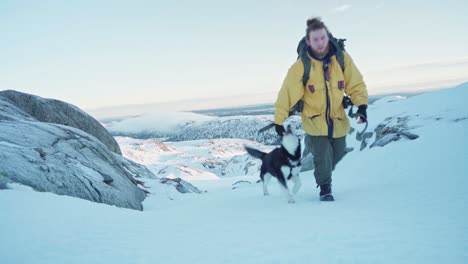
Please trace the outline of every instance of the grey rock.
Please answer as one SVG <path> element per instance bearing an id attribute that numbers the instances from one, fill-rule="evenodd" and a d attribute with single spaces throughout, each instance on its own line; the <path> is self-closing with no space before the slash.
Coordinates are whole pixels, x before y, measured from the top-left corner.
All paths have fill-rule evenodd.
<path id="1" fill-rule="evenodd" d="M 160 179 L 160 183 L 161 183 L 173 186 L 181 193 L 198 193 L 198 194 L 202 193 L 202 191 L 198 189 L 198 188 L 186 181 L 180 178 L 173 178 L 175 179 L 167 178 L 162 178 Z"/>
<path id="2" fill-rule="evenodd" d="M 404 116 L 402 117 L 389 117 L 387 118 L 375 128 L 376 138 L 374 142 L 370 147 L 370 148 L 378 146 L 378 147 L 382 147 L 392 142 L 394 142 L 404 138 L 412 140 L 417 139 L 419 136 L 410 132 L 410 128 L 408 127 L 408 123 L 410 119 L 410 116 Z"/>
<path id="3" fill-rule="evenodd" d="M 244 180 L 240 180 L 232 184 L 232 189 L 237 189 L 239 188 L 247 185 L 251 185 L 252 183 L 249 181 Z"/>
<path id="4" fill-rule="evenodd" d="M 37 191 L 46 192 L 51 192 L 61 195 L 66 195 L 121 207 L 142 210 L 142 202 L 148 193 L 144 188 L 142 178 L 158 178 L 144 166 L 127 159 L 112 151 L 97 138 L 77 128 L 59 124 L 41 122 L 12 103 L 12 101 L 0 95 L 0 189 L 6 189 L 8 183 L 18 183 L 28 186 Z"/>
<path id="5" fill-rule="evenodd" d="M 20 113 L 24 115 L 26 113 L 31 119 L 31 117 L 41 122 L 55 123 L 77 128 L 85 132 L 94 136 L 107 146 L 110 150 L 118 154 L 121 154 L 120 147 L 113 137 L 98 121 L 74 105 L 58 100 L 52 99 L 48 99 L 33 95 L 12 90 L 0 91 L 0 96 L 5 98 L 16 107 L 13 111 L 23 110 Z M 4 104 L 0 106 L 0 110 L 9 107 Z M 5 119 L 9 116 L 1 115 L 0 113 L 0 119 Z"/>
<path id="6" fill-rule="evenodd" d="M 37 120 L 14 105 L 13 102 L 6 98 L 0 96 L 0 120 L 19 121 L 17 120 L 30 121 L 37 121 Z"/>
<path id="7" fill-rule="evenodd" d="M 141 202 L 145 199 L 147 193 L 136 185 L 140 182 L 134 178 L 141 177 L 156 177 L 143 166 L 138 166 L 134 163 L 117 154 L 110 151 L 102 142 L 78 129 L 56 124 L 25 121 L 0 121 L 0 152 L 2 156 L 0 160 L 0 174 L 11 182 L 15 182 L 32 187 L 36 191 L 52 192 L 61 195 L 66 195 L 117 206 L 139 210 L 143 209 Z"/>
<path id="8" fill-rule="evenodd" d="M 10 183 L 9 179 L 5 177 L 0 173 L 0 190 L 4 189 L 8 189 L 7 184 Z"/>
<path id="9" fill-rule="evenodd" d="M 468 117 L 459 117 L 461 118 L 457 118 L 452 121 L 457 122 L 458 122 L 466 120 L 468 120 Z"/>

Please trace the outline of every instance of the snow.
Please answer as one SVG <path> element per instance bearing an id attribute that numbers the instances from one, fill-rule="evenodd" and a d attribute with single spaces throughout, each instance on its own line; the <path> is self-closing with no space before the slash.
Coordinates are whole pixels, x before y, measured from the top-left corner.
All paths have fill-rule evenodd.
<path id="1" fill-rule="evenodd" d="M 370 128 L 374 128 L 387 117 L 408 116 L 410 131 L 420 136 L 417 140 L 397 141 L 384 146 L 348 153 L 335 170 L 333 178 L 333 190 L 336 201 L 332 203 L 319 202 L 312 171 L 300 173 L 303 184 L 294 204 L 288 204 L 276 180 L 270 182 L 270 196 L 263 196 L 261 185 L 254 182 L 259 178 L 253 172 L 246 175 L 240 165 L 227 176 L 215 174 L 215 180 L 209 180 L 194 173 L 191 182 L 206 193 L 200 194 L 178 194 L 171 186 L 164 189 L 153 179 L 143 179 L 153 192 L 144 202 L 144 211 L 129 210 L 69 197 L 37 192 L 17 185 L 8 185 L 11 189 L 0 191 L 1 216 L 0 257 L 2 263 L 275 263 L 467 263 L 468 259 L 468 162 L 467 135 L 468 129 L 468 111 L 464 102 L 468 96 L 468 83 L 454 88 L 409 98 L 387 99 L 369 107 Z M 138 140 L 121 137 L 117 138 L 125 156 L 145 164 L 155 173 L 154 164 L 161 162 L 172 168 L 178 165 L 176 160 L 186 155 L 181 161 L 194 160 L 187 166 L 197 168 L 203 173 L 207 172 L 197 165 L 197 158 L 212 159 L 219 155 L 221 160 L 242 159 L 241 145 L 250 141 L 238 139 L 224 139 L 183 142 L 166 142 Z M 232 190 L 232 184 L 240 180 L 252 181 Z M 167 195 L 172 199 L 161 199 Z"/>
<path id="2" fill-rule="evenodd" d="M 270 106 L 261 106 L 257 111 L 247 108 L 248 110 L 217 109 L 211 112 L 204 112 L 204 114 L 173 112 L 167 115 L 163 114 L 152 115 L 158 118 L 149 118 L 144 116 L 131 118 L 115 121 L 101 121 L 113 136 L 122 136 L 143 139 L 152 139 L 156 138 L 166 141 L 185 141 L 205 139 L 234 138 L 252 140 L 266 144 L 276 144 L 277 136 L 273 128 L 258 134 L 259 130 L 273 122 L 273 112 L 267 115 L 263 113 L 271 111 Z M 289 120 L 291 125 L 296 128 L 300 127 L 300 116 L 295 116 Z M 256 112 L 262 112 L 262 114 L 253 114 Z"/>
<path id="3" fill-rule="evenodd" d="M 244 149 L 244 145 L 249 145 L 258 147 L 266 151 L 272 150 L 273 146 L 263 146 L 259 144 L 248 140 L 240 139 L 222 139 L 200 140 L 177 142 L 162 142 L 156 139 L 143 140 L 126 137 L 116 137 L 124 156 L 146 166 L 151 170 L 159 177 L 167 177 L 172 178 L 179 177 L 187 181 L 198 180 L 212 180 L 221 177 L 230 177 L 242 175 L 257 175 L 260 165 L 260 161 L 254 159 L 247 155 Z"/>
<path id="4" fill-rule="evenodd" d="M 190 122 L 197 122 L 206 121 L 212 119 L 211 117 L 205 115 L 197 114 L 189 112 L 165 112 L 161 111 L 161 112 L 133 117 L 122 120 L 112 122 L 106 125 L 114 131 L 117 131 L 121 133 L 132 133 L 157 131 L 161 133 L 168 133 L 172 132 L 178 128 L 185 123 Z"/>

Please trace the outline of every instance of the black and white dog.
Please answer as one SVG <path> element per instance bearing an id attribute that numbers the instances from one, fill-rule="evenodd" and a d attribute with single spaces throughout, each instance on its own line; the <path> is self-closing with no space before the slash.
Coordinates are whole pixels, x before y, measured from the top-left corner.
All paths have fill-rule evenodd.
<path id="1" fill-rule="evenodd" d="M 268 188 L 268 184 L 272 176 L 275 177 L 284 188 L 284 191 L 288 198 L 288 203 L 294 203 L 295 201 L 293 197 L 299 190 L 301 186 L 301 182 L 299 177 L 299 173 L 301 169 L 301 149 L 300 140 L 290 128 L 292 127 L 288 126 L 282 138 L 281 146 L 275 149 L 269 153 L 265 153 L 256 149 L 246 146 L 245 147 L 246 151 L 252 156 L 261 159 L 262 163 L 260 171 L 260 177 L 263 183 L 263 189 L 264 195 L 269 195 Z M 288 180 L 294 181 L 294 186 L 291 194 L 288 187 Z"/>

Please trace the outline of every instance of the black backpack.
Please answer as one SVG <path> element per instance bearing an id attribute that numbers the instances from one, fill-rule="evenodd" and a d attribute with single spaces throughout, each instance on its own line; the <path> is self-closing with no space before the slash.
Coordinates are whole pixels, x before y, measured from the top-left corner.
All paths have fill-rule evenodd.
<path id="1" fill-rule="evenodd" d="M 306 37 L 304 36 L 300 41 L 297 48 L 297 53 L 298 55 L 297 59 L 301 58 L 304 66 L 304 71 L 302 80 L 304 87 L 305 87 L 310 77 L 311 60 L 307 54 L 307 50 Z M 336 51 L 336 57 L 343 72 L 345 67 L 344 64 L 344 55 L 345 47 L 344 43 L 347 39 L 338 39 L 334 37 L 331 33 L 328 33 L 329 39 L 331 44 L 335 47 Z M 289 112 L 289 116 L 290 116 L 296 113 L 301 113 L 303 109 L 303 100 L 301 99 L 293 106 Z"/>

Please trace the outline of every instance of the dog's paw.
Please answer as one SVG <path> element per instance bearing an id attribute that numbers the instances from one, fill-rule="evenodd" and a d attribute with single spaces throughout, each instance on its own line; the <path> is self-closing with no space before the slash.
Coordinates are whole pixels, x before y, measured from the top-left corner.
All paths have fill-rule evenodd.
<path id="1" fill-rule="evenodd" d="M 295 203 L 295 200 L 292 198 L 291 197 L 288 201 L 288 203 L 289 203 L 292 204 L 290 203 Z"/>
<path id="2" fill-rule="evenodd" d="M 264 192 L 264 196 L 268 196 L 270 194 L 268 192 Z"/>

